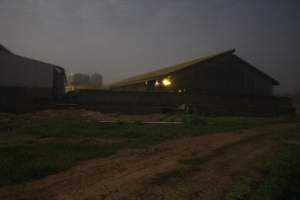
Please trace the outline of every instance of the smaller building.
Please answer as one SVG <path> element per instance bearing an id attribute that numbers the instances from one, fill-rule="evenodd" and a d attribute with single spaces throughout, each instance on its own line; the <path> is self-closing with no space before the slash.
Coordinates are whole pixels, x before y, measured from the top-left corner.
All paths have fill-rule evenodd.
<path id="1" fill-rule="evenodd" d="M 234 54 L 235 50 L 233 49 L 206 57 L 197 59 L 180 64 L 164 68 L 154 71 L 136 76 L 114 83 L 109 86 L 110 90 L 129 91 L 146 91 L 190 93 L 197 94 L 220 95 L 240 95 L 263 96 L 273 96 L 273 86 L 279 85 L 279 82 L 268 75 Z"/>
<path id="2" fill-rule="evenodd" d="M 1 94 L 0 99 L 0 109 L 6 111 L 16 111 L 26 109 L 36 103 L 43 102 L 50 102 L 60 98 L 64 95 L 64 91 L 66 79 L 64 68 L 54 65 L 16 55 L 0 44 L 0 90 Z"/>

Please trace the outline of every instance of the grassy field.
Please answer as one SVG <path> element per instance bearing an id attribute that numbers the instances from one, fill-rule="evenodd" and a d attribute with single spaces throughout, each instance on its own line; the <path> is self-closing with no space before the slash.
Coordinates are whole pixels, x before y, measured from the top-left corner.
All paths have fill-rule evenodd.
<path id="1" fill-rule="evenodd" d="M 272 160 L 267 162 L 263 164 L 263 167 L 259 169 L 263 179 L 259 180 L 255 178 L 250 176 L 240 177 L 231 188 L 230 197 L 231 200 L 242 200 L 246 199 L 253 200 L 293 200 L 300 199 L 300 145 L 285 145 L 277 155 Z"/>
<path id="2" fill-rule="evenodd" d="M 250 128 L 285 121 L 281 119 L 252 118 L 232 117 L 221 117 L 211 118 L 192 115 L 184 115 L 179 117 L 185 123 L 178 125 L 166 125 L 144 124 L 138 121 L 130 123 L 126 122 L 110 123 L 106 124 L 77 117 L 67 116 L 54 116 L 41 119 L 34 119 L 29 123 L 21 123 L 10 137 L 15 138 L 7 142 L 3 141 L 0 144 L 0 186 L 8 185 L 25 182 L 29 180 L 38 179 L 67 169 L 77 164 L 81 161 L 99 157 L 110 156 L 123 149 L 138 148 L 145 148 L 168 140 L 186 136 L 195 136 L 203 134 Z"/>

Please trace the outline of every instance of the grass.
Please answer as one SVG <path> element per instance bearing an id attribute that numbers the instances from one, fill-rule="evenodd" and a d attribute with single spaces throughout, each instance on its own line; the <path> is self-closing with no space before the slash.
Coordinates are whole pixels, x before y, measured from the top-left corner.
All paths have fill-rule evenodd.
<path id="1" fill-rule="evenodd" d="M 248 199 L 253 189 L 255 181 L 256 180 L 251 177 L 243 176 L 245 177 L 240 177 L 236 180 L 229 193 L 228 198 L 230 200 L 243 200 Z"/>
<path id="2" fill-rule="evenodd" d="M 181 175 L 182 173 L 183 172 L 179 169 L 175 169 L 175 170 L 168 171 L 160 173 L 154 178 L 152 179 L 151 184 L 156 185 L 161 185 L 166 183 L 170 181 L 170 180 L 175 178 Z"/>
<path id="3" fill-rule="evenodd" d="M 16 132 L 22 135 L 29 135 L 34 141 L 30 140 L 19 143 L 0 144 L 0 186 L 21 183 L 29 180 L 42 178 L 46 176 L 69 168 L 75 165 L 80 161 L 111 155 L 123 149 L 134 148 L 144 148 L 148 146 L 158 144 L 167 140 L 185 136 L 196 136 L 201 134 L 255 127 L 280 121 L 277 119 L 266 119 L 231 117 L 225 117 L 211 118 L 192 115 L 186 115 L 182 117 L 185 124 L 179 125 L 167 125 L 143 124 L 139 122 L 127 123 L 123 122 L 110 124 L 105 124 L 92 121 L 84 120 L 74 117 L 50 117 L 46 119 L 35 120 L 29 125 L 25 125 Z M 95 139 L 114 140 L 119 142 L 109 144 L 100 144 L 88 142 Z M 76 140 L 78 142 L 70 142 L 68 139 Z M 162 175 L 162 177 L 168 177 L 168 175 Z M 19 137 L 17 134 L 13 137 Z"/>
<path id="4" fill-rule="evenodd" d="M 178 136 L 197 135 L 205 133 L 209 133 L 234 130 L 239 129 L 246 129 L 280 121 L 275 119 L 259 118 L 229 117 L 221 117 L 215 118 L 203 117 L 195 115 L 185 115 L 183 118 L 184 125 L 176 125 L 176 128 L 171 124 L 158 125 L 154 124 L 148 124 L 146 125 L 139 122 L 127 123 L 123 122 L 115 123 L 99 123 L 91 121 L 86 121 L 76 118 L 53 118 L 41 120 L 34 123 L 28 127 L 24 131 L 28 134 L 41 138 L 55 137 L 59 138 L 80 137 L 91 137 L 112 138 L 116 138 L 139 139 L 139 142 L 164 141 Z"/>
<path id="5" fill-rule="evenodd" d="M 203 157 L 196 158 L 183 160 L 182 159 L 181 163 L 189 167 L 189 168 L 193 168 L 194 169 L 198 168 L 204 163 L 209 160 L 210 156 L 205 156 Z"/>
<path id="6" fill-rule="evenodd" d="M 29 144 L 25 145 L 5 146 L 0 147 L 0 186 L 9 185 L 9 184 L 18 183 L 47 176 L 69 168 L 76 164 L 78 161 L 100 157 L 108 156 L 114 154 L 121 146 L 116 144 L 114 145 L 104 145 L 78 144 L 69 144 L 71 143 L 59 144 L 47 143 L 42 145 L 33 145 Z"/>
<path id="7" fill-rule="evenodd" d="M 268 167 L 268 171 L 264 180 L 252 197 L 251 200 L 293 200 L 300 199 L 300 145 L 287 145 L 281 153 L 272 161 Z"/>
<path id="8" fill-rule="evenodd" d="M 236 180 L 229 193 L 229 200 L 243 200 L 247 199 L 252 200 L 293 200 L 300 199 L 300 145 L 286 145 L 279 154 L 275 156 L 272 160 L 265 163 L 263 168 L 260 170 L 263 176 L 262 180 L 258 182 L 255 178 L 251 177 L 241 177 Z"/>

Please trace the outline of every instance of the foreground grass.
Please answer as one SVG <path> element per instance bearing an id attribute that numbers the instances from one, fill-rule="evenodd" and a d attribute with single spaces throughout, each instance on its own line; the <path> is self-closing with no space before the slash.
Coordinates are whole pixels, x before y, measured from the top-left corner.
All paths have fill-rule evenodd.
<path id="1" fill-rule="evenodd" d="M 143 146 L 146 144 L 155 144 L 181 136 L 195 136 L 206 133 L 210 133 L 250 128 L 273 123 L 277 123 L 285 119 L 255 118 L 233 117 L 217 117 L 215 118 L 203 117 L 195 115 L 184 115 L 181 120 L 185 123 L 181 125 L 163 124 L 165 125 L 153 124 L 143 124 L 140 122 L 126 123 L 128 122 L 108 123 L 99 123 L 91 121 L 83 121 L 82 119 L 74 118 L 53 118 L 39 121 L 33 124 L 26 129 L 26 133 L 39 138 L 65 138 L 84 137 L 111 138 L 117 138 L 130 139 L 131 141 L 135 140 L 136 144 L 140 144 Z"/>
<path id="2" fill-rule="evenodd" d="M 267 175 L 262 183 L 251 199 L 252 200 L 293 200 L 300 199 L 300 145 L 288 145 L 278 156 L 275 160 L 269 164 Z"/>
<path id="3" fill-rule="evenodd" d="M 66 169 L 74 165 L 78 161 L 99 157 L 112 155 L 114 153 L 119 149 L 120 145 L 103 145 L 103 146 L 87 144 L 57 144 L 49 143 L 42 145 L 32 145 L 28 144 L 24 145 L 8 146 L 1 146 L 0 149 L 0 186 L 22 182 L 32 179 L 37 179 Z"/>
<path id="4" fill-rule="evenodd" d="M 274 159 L 266 164 L 263 168 L 261 173 L 263 173 L 263 180 L 258 182 L 255 178 L 249 177 L 243 177 L 239 178 L 233 186 L 230 192 L 229 197 L 230 200 L 243 200 L 247 199 L 252 200 L 293 200 L 300 199 L 300 145 L 286 145 L 278 155 L 274 157 Z"/>
<path id="5" fill-rule="evenodd" d="M 157 176 L 150 181 L 150 184 L 155 185 L 162 185 L 175 178 L 183 174 L 183 171 L 179 169 L 175 169 L 175 170 L 159 173 Z"/>
<path id="6" fill-rule="evenodd" d="M 42 178 L 46 176 L 69 168 L 75 165 L 80 161 L 111 155 L 122 149 L 129 148 L 144 148 L 150 145 L 154 145 L 170 139 L 183 136 L 194 136 L 206 133 L 210 133 L 249 128 L 277 122 L 282 120 L 274 119 L 228 117 L 210 118 L 191 115 L 181 117 L 185 124 L 179 125 L 155 125 L 151 124 L 145 125 L 139 122 L 131 123 L 125 123 L 121 122 L 112 124 L 104 124 L 75 118 L 63 117 L 55 117 L 39 120 L 35 120 L 31 125 L 27 125 L 18 130 L 19 134 L 31 136 L 34 141 L 30 140 L 26 142 L 13 144 L 11 143 L 0 145 L 0 186 L 3 186 L 23 182 L 34 179 Z M 115 140 L 119 142 L 103 144 L 89 142 L 97 139 L 108 140 Z M 70 138 L 77 142 L 69 142 Z M 18 138 L 18 135 L 13 136 Z"/>

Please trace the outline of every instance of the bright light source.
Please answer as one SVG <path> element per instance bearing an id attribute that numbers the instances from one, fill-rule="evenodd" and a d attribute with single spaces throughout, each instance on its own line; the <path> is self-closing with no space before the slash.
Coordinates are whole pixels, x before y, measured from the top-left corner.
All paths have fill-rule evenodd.
<path id="1" fill-rule="evenodd" d="M 155 85 L 156 87 L 160 86 L 160 85 L 159 81 L 155 81 Z"/>
<path id="2" fill-rule="evenodd" d="M 162 80 L 163 85 L 167 87 L 171 85 L 172 85 L 172 83 L 171 79 L 167 78 L 166 78 Z"/>

